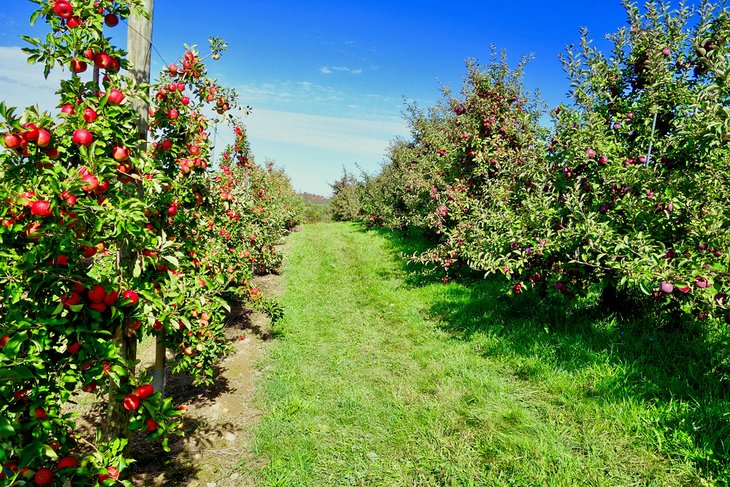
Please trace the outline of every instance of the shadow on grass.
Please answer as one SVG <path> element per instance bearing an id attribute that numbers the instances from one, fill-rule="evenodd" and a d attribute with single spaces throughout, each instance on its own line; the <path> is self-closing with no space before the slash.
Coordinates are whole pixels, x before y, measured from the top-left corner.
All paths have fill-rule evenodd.
<path id="1" fill-rule="evenodd" d="M 596 300 L 585 299 L 573 302 L 557 302 L 527 294 L 514 297 L 505 296 L 499 276 L 482 279 L 466 278 L 462 282 L 436 289 L 430 313 L 453 338 L 470 342 L 483 356 L 494 358 L 518 379 L 537 382 L 552 370 L 562 371 L 573 377 L 579 400 L 592 400 L 610 403 L 637 402 L 644 406 L 646 412 L 636 422 L 638 435 L 665 455 L 689 459 L 701 470 L 720 480 L 730 480 L 730 382 L 729 332 L 725 326 L 706 322 L 689 323 L 680 328 L 663 326 L 662 316 L 648 308 L 623 320 L 603 309 Z M 408 256 L 421 253 L 429 248 L 429 242 L 419 233 L 400 233 L 381 228 L 367 229 L 363 226 L 358 230 L 374 232 L 386 239 L 396 254 Z M 408 276 L 407 283 L 412 286 L 434 285 L 439 280 L 422 275 L 423 268 L 396 257 Z"/>

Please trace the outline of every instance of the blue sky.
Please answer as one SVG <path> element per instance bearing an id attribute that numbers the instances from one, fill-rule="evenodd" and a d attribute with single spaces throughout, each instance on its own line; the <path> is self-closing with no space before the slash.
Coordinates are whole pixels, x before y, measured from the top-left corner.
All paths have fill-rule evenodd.
<path id="1" fill-rule="evenodd" d="M 531 89 L 539 88 L 550 107 L 564 100 L 568 85 L 558 57 L 566 45 L 579 41 L 579 27 L 586 26 L 600 47 L 604 35 L 626 24 L 625 14 L 620 1 L 464 1 L 460 2 L 410 1 L 321 1 L 313 2 L 193 0 L 156 0 L 153 41 L 160 55 L 153 54 L 153 72 L 180 56 L 183 43 L 207 46 L 208 36 L 222 36 L 229 44 L 229 51 L 209 69 L 224 85 L 237 87 L 243 103 L 254 107 L 246 122 L 254 154 L 259 162 L 271 159 L 286 170 L 298 190 L 329 195 L 329 185 L 342 173 L 343 166 L 357 173 L 356 165 L 369 172 L 377 172 L 390 139 L 409 134 L 401 114 L 406 98 L 427 107 L 440 98 L 440 85 L 458 89 L 465 72 L 465 59 L 470 57 L 488 61 L 491 43 L 506 51 L 513 62 L 530 53 L 535 57 L 526 70 L 526 85 Z M 51 102 L 55 80 L 44 84 L 38 70 L 27 67 L 16 48 L 22 45 L 21 34 L 39 35 L 39 29 L 31 30 L 27 21 L 35 5 L 27 0 L 4 0 L 0 20 L 0 99 L 13 106 Z M 125 42 L 124 23 L 114 29 L 122 46 Z M 222 130 L 218 139 L 224 142 L 231 136 Z"/>

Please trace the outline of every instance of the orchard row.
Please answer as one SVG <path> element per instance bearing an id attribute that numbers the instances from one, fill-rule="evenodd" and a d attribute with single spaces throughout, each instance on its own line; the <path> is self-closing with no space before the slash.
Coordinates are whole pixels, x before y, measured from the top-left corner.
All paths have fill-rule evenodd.
<path id="1" fill-rule="evenodd" d="M 484 67 L 470 61 L 461 95 L 446 90 L 441 103 L 427 110 L 411 107 L 409 119 L 413 139 L 395 141 L 389 149 L 389 159 L 379 175 L 359 180 L 347 175 L 335 185 L 335 210 L 342 219 L 355 218 L 395 228 L 420 228 L 433 239 L 433 247 L 413 260 L 437 265 L 445 271 L 445 280 L 462 268 L 504 276 L 505 290 L 513 296 L 533 291 L 567 300 L 597 292 L 604 293 L 604 302 L 620 307 L 626 304 L 621 298 L 643 296 L 674 319 L 689 316 L 703 321 L 713 316 L 730 322 L 728 310 L 730 237 L 730 83 L 730 13 L 722 6 L 703 1 L 702 7 L 673 10 L 667 5 L 650 1 L 642 8 L 627 1 L 628 26 L 608 37 L 614 46 L 609 54 L 599 51 L 584 33 L 578 46 L 567 51 L 562 60 L 570 81 L 570 101 L 551 111 L 552 125 L 544 127 L 543 102 L 525 91 L 522 81 L 524 62 L 512 70 L 503 54 Z"/>
<path id="2" fill-rule="evenodd" d="M 51 30 L 45 40 L 27 39 L 29 60 L 45 64 L 47 73 L 57 65 L 72 73 L 60 84 L 57 113 L 42 113 L 31 107 L 16 116 L 16 111 L 0 103 L 4 150 L 0 151 L 0 411 L 0 485 L 83 485 L 124 483 L 124 471 L 130 462 L 125 447 L 131 433 L 166 445 L 167 437 L 180 431 L 183 411 L 163 395 L 164 366 L 190 374 L 196 383 L 211 383 L 214 364 L 231 348 L 224 334 L 224 318 L 233 302 L 270 309 L 272 303 L 251 284 L 253 274 L 270 271 L 280 260 L 274 246 L 297 221 L 300 203 L 283 172 L 254 162 L 243 127 L 231 113 L 238 106 L 235 91 L 223 87 L 207 75 L 203 55 L 189 47 L 179 62 L 166 68 L 149 92 L 124 73 L 129 68 L 124 51 L 111 45 L 105 32 L 133 13 L 144 14 L 137 0 L 96 1 L 41 1 L 32 21 L 44 19 Z M 91 395 L 107 403 L 108 420 L 96 436 L 79 431 L 66 406 L 80 395 Z M 136 344 L 149 334 L 174 357 L 169 365 L 159 361 L 153 374 L 137 367 Z M 211 132 L 214 123 L 228 123 L 236 137 L 213 171 Z M 225 44 L 216 39 L 211 41 L 211 56 L 217 60 Z M 94 66 L 93 81 L 80 78 L 88 63 Z M 140 120 L 146 111 L 149 131 Z"/>

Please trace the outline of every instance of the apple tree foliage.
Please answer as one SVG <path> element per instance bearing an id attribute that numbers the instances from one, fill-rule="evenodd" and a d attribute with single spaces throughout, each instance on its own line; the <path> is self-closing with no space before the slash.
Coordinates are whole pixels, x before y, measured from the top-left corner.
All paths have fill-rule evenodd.
<path id="1" fill-rule="evenodd" d="M 58 66 L 72 73 L 59 85 L 57 114 L 43 113 L 33 106 L 21 112 L 0 103 L 4 150 L 0 151 L 0 448 L 0 485 L 76 485 L 128 483 L 119 477 L 130 461 L 125 453 L 126 435 L 80 431 L 68 406 L 81 395 L 90 395 L 110 405 L 115 403 L 128 412 L 126 427 L 139 435 L 163 442 L 180 428 L 182 411 L 152 388 L 148 374 L 137 369 L 136 357 L 122 350 L 123 343 L 139 341 L 145 335 L 158 335 L 173 354 L 172 370 L 190 373 L 199 383 L 210 383 L 214 364 L 230 347 L 222 329 L 231 303 L 246 302 L 277 311 L 250 282 L 254 272 L 270 270 L 277 260 L 275 244 L 297 219 L 296 196 L 283 173 L 256 165 L 249 152 L 243 128 L 236 125 L 237 147 L 229 153 L 245 161 L 222 165 L 222 171 L 211 170 L 210 114 L 237 123 L 228 113 L 237 105 L 236 94 L 207 76 L 202 56 L 193 48 L 187 49 L 178 66 L 167 68 L 148 96 L 148 87 L 139 87 L 121 71 L 127 66 L 123 51 L 111 45 L 104 32 L 139 8 L 137 1 L 40 1 L 31 21 L 46 20 L 51 31 L 44 40 L 27 38 L 29 60 L 45 65 L 46 73 Z M 150 144 L 137 134 L 138 115 L 132 101 L 150 106 Z M 224 43 L 213 40 L 212 57 L 219 57 Z M 79 75 L 87 69 L 96 70 L 94 80 L 86 81 Z"/>
<path id="2" fill-rule="evenodd" d="M 428 110 L 410 107 L 411 140 L 396 140 L 390 148 L 389 161 L 378 175 L 342 185 L 337 193 L 359 200 L 357 211 L 363 220 L 396 228 L 419 227 L 431 238 L 432 248 L 413 259 L 438 264 L 449 276 L 459 267 L 505 275 L 505 290 L 516 295 L 532 288 L 567 300 L 596 291 L 612 297 L 623 293 L 643 295 L 674 319 L 682 317 L 730 319 L 727 308 L 730 195 L 727 191 L 730 135 L 730 15 L 726 7 L 710 2 L 677 8 L 655 1 L 641 7 L 625 1 L 629 25 L 608 37 L 612 50 L 607 54 L 596 48 L 585 31 L 578 45 L 568 49 L 562 60 L 571 84 L 570 101 L 551 111 L 552 125 L 545 129 L 539 121 L 545 114 L 538 99 L 526 93 L 521 83 L 523 64 L 512 70 L 502 56 L 483 67 L 470 61 L 462 92 L 456 96 L 447 90 L 441 103 Z"/>

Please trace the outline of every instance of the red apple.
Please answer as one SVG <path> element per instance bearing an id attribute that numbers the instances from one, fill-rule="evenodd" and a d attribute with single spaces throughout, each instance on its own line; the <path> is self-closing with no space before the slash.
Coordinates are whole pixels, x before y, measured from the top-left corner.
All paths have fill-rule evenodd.
<path id="1" fill-rule="evenodd" d="M 75 28 L 80 26 L 82 22 L 79 16 L 73 16 L 67 20 L 67 26 L 71 29 Z"/>
<path id="2" fill-rule="evenodd" d="M 77 458 L 73 456 L 66 456 L 61 458 L 58 462 L 56 467 L 57 469 L 68 468 L 76 468 L 79 466 L 79 462 Z"/>
<path id="3" fill-rule="evenodd" d="M 21 137 L 27 141 L 32 142 L 37 142 L 39 135 L 39 128 L 35 124 L 31 123 L 23 124 L 23 126 L 26 129 L 20 133 Z"/>
<path id="4" fill-rule="evenodd" d="M 91 123 L 95 121 L 98 117 L 98 115 L 94 109 L 90 108 L 86 108 L 83 113 L 83 117 L 84 119 L 87 123 Z"/>
<path id="5" fill-rule="evenodd" d="M 138 293 L 132 290 L 127 290 L 122 293 L 122 299 L 126 301 L 127 301 L 127 306 L 135 306 L 138 302 Z"/>
<path id="6" fill-rule="evenodd" d="M 77 145 L 86 147 L 90 146 L 93 141 L 93 137 L 91 133 L 87 130 L 83 129 L 78 129 L 73 132 L 72 141 Z"/>
<path id="7" fill-rule="evenodd" d="M 39 129 L 38 133 L 38 137 L 36 142 L 39 147 L 43 147 L 44 148 L 48 146 L 50 142 L 51 138 L 50 132 L 44 129 Z"/>
<path id="8" fill-rule="evenodd" d="M 36 471 L 33 477 L 33 481 L 36 486 L 47 486 L 52 485 L 53 481 L 54 474 L 50 469 L 43 467 Z"/>
<path id="9" fill-rule="evenodd" d="M 62 295 L 61 300 L 62 304 L 67 307 L 80 304 L 81 298 L 78 293 L 74 291 L 68 294 Z"/>
<path id="10" fill-rule="evenodd" d="M 81 343 L 77 341 L 67 346 L 67 352 L 72 355 L 75 355 L 79 351 L 81 347 Z"/>
<path id="11" fill-rule="evenodd" d="M 117 89 L 112 89 L 109 94 L 108 101 L 110 104 L 117 105 L 121 104 L 124 100 L 125 96 L 123 92 Z"/>
<path id="12" fill-rule="evenodd" d="M 59 17 L 65 19 L 70 19 L 73 15 L 73 7 L 67 1 L 63 0 L 57 0 L 55 4 L 53 9 L 55 14 Z"/>
<path id="13" fill-rule="evenodd" d="M 141 399 L 145 399 L 149 397 L 153 394 L 154 394 L 154 387 L 150 384 L 146 384 L 137 388 L 136 393 L 137 396 Z"/>
<path id="14" fill-rule="evenodd" d="M 173 120 L 179 117 L 179 113 L 177 110 L 173 109 L 170 110 L 169 110 L 167 114 L 169 119 Z"/>
<path id="15" fill-rule="evenodd" d="M 4 143 L 6 147 L 10 149 L 14 149 L 18 148 L 21 144 L 21 139 L 18 135 L 9 133 L 5 135 L 4 139 Z"/>
<path id="16" fill-rule="evenodd" d="M 97 53 L 94 57 L 94 62 L 95 66 L 101 69 L 108 69 L 112 64 L 112 58 L 106 53 Z"/>
<path id="17" fill-rule="evenodd" d="M 46 151 L 46 155 L 52 160 L 56 160 L 59 158 L 60 154 L 59 150 L 57 148 L 53 147 L 49 147 Z"/>
<path id="18" fill-rule="evenodd" d="M 81 73 L 86 71 L 88 66 L 86 62 L 78 59 L 72 59 L 70 65 L 71 63 L 71 69 L 73 73 Z"/>
<path id="19" fill-rule="evenodd" d="M 112 156 L 116 161 L 121 162 L 125 161 L 129 158 L 130 154 L 130 150 L 131 149 L 119 146 L 115 146 L 112 151 Z"/>
<path id="20" fill-rule="evenodd" d="M 138 409 L 140 405 L 140 397 L 135 394 L 130 394 L 125 397 L 123 401 L 123 407 L 130 411 L 134 411 Z"/>
<path id="21" fill-rule="evenodd" d="M 674 288 L 673 284 L 669 282 L 665 281 L 664 281 L 660 283 L 660 291 L 666 294 L 670 294 L 673 292 Z"/>
<path id="22" fill-rule="evenodd" d="M 148 432 L 152 432 L 156 430 L 158 425 L 157 426 L 157 422 L 153 419 L 150 419 L 146 420 L 146 431 Z"/>
<path id="23" fill-rule="evenodd" d="M 35 216 L 44 217 L 50 216 L 53 212 L 50 202 L 43 200 L 37 200 L 32 203 L 30 213 Z"/>
<path id="24" fill-rule="evenodd" d="M 90 192 L 95 191 L 99 187 L 99 183 L 98 179 L 95 175 L 86 173 L 88 174 L 83 175 L 81 179 L 82 182 L 87 183 L 81 188 L 83 191 Z"/>
<path id="25" fill-rule="evenodd" d="M 87 295 L 89 299 L 92 303 L 102 303 L 106 296 L 106 292 L 104 287 L 100 285 L 96 285 L 93 289 L 88 290 Z"/>
<path id="26" fill-rule="evenodd" d="M 107 26 L 110 27 L 114 27 L 119 24 L 119 19 L 115 14 L 109 13 L 104 17 L 104 21 Z"/>
<path id="27" fill-rule="evenodd" d="M 119 290 L 112 290 L 112 291 L 108 293 L 106 297 L 103 299 L 103 303 L 110 306 L 114 304 L 117 300 L 119 295 Z"/>

